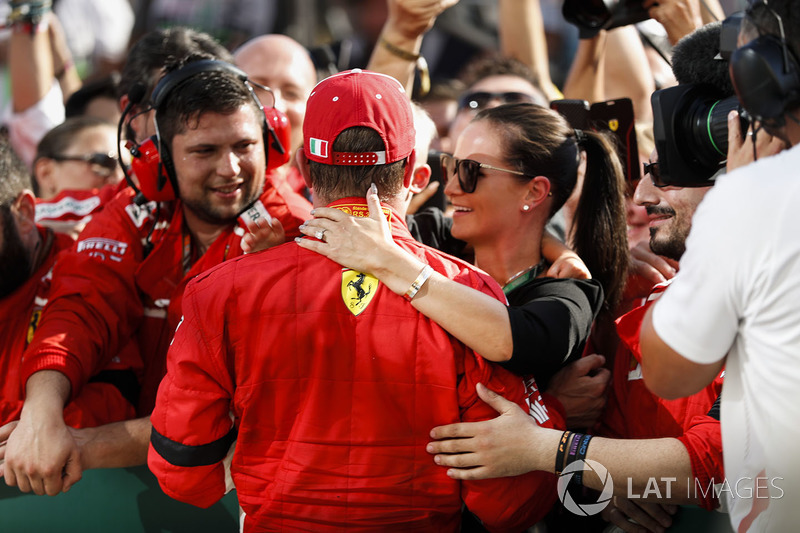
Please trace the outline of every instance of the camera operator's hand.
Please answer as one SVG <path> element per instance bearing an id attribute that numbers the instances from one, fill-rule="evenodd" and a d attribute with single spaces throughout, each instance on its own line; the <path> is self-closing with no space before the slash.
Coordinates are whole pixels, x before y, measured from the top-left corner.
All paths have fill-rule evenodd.
<path id="1" fill-rule="evenodd" d="M 730 172 L 735 169 L 750 164 L 757 158 L 762 158 L 777 154 L 787 147 L 784 141 L 771 135 L 762 128 L 756 133 L 755 146 L 753 144 L 753 131 L 749 130 L 745 136 L 741 130 L 741 125 L 738 112 L 734 110 L 728 114 L 728 146 L 726 170 Z"/>
<path id="2" fill-rule="evenodd" d="M 674 45 L 682 38 L 703 25 L 698 0 L 645 0 L 642 5 L 647 9 L 650 17 L 656 20 L 664 26 L 670 43 Z"/>

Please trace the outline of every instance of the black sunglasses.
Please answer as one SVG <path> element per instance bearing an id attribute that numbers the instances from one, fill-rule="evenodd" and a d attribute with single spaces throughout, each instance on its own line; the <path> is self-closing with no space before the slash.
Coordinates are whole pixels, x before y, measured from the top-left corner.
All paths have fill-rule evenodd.
<path id="1" fill-rule="evenodd" d="M 643 170 L 645 175 L 650 175 L 652 181 L 654 186 L 659 187 L 665 187 L 670 185 L 662 181 L 660 171 L 659 163 L 657 161 L 652 163 L 644 163 Z"/>
<path id="2" fill-rule="evenodd" d="M 95 153 L 81 156 L 75 155 L 76 156 L 59 155 L 53 156 L 50 158 L 58 162 L 69 161 L 75 161 L 84 162 L 92 166 L 93 171 L 100 175 L 107 176 L 114 172 L 117 167 L 118 163 L 116 158 L 110 155 L 102 153 Z"/>
<path id="3" fill-rule="evenodd" d="M 488 169 L 500 171 L 522 176 L 526 175 L 524 172 L 496 167 L 469 159 L 458 159 L 449 154 L 443 153 L 440 156 L 440 162 L 443 176 L 447 179 L 453 175 L 457 175 L 460 188 L 465 193 L 473 193 L 476 188 L 481 169 Z"/>
<path id="4" fill-rule="evenodd" d="M 536 103 L 534 97 L 528 94 L 519 92 L 499 92 L 499 93 L 483 91 L 467 92 L 459 98 L 458 106 L 460 110 L 462 109 L 479 110 L 484 108 L 493 100 L 499 100 L 502 104 L 515 103 Z"/>

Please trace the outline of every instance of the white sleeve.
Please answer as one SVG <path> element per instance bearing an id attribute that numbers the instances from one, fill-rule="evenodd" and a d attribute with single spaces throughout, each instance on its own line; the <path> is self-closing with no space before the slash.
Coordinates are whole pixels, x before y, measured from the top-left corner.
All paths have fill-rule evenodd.
<path id="1" fill-rule="evenodd" d="M 16 152 L 29 167 L 32 165 L 38 143 L 47 132 L 64 121 L 65 115 L 63 100 L 63 94 L 58 83 L 54 80 L 51 88 L 44 98 L 28 109 L 19 113 L 11 113 L 3 120 L 9 131 L 9 141 Z"/>

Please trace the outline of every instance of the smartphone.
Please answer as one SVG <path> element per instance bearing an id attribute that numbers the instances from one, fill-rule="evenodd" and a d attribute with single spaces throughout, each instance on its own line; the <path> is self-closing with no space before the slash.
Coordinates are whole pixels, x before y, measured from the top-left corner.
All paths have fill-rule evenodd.
<path id="1" fill-rule="evenodd" d="M 568 99 L 551 101 L 551 108 L 562 114 L 573 128 L 586 130 L 605 131 L 612 133 L 616 140 L 618 153 L 623 164 L 623 169 L 628 182 L 633 183 L 641 178 L 641 174 L 632 101 L 628 97 L 591 104 L 584 100 Z"/>

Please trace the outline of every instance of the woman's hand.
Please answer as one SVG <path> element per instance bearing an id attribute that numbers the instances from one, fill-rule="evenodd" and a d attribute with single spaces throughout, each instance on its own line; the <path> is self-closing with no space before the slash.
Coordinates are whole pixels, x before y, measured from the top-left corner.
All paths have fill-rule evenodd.
<path id="1" fill-rule="evenodd" d="M 400 250 L 392 240 L 391 229 L 381 207 L 377 192 L 373 185 L 367 195 L 370 217 L 352 217 L 336 208 L 317 208 L 312 211 L 314 218 L 300 226 L 301 233 L 314 239 L 299 238 L 295 239 L 299 246 L 316 252 L 348 268 L 381 277 L 382 270 L 390 268 L 392 264 L 392 254 Z"/>

